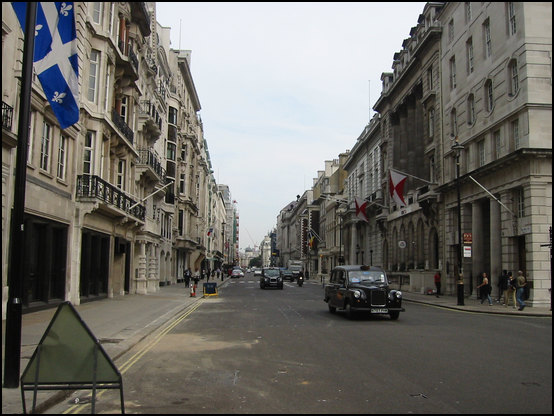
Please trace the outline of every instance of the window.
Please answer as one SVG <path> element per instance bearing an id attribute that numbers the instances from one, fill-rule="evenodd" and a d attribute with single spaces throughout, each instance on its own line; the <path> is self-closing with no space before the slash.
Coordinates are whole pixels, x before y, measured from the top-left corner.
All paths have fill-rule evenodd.
<path id="1" fill-rule="evenodd" d="M 110 37 L 113 36 L 113 32 L 114 26 L 113 24 L 114 14 L 115 3 L 111 1 L 109 11 L 109 17 L 108 15 L 109 21 L 109 26 L 108 31 L 110 35 Z"/>
<path id="2" fill-rule="evenodd" d="M 83 160 L 83 174 L 87 174 L 92 175 L 94 168 L 94 151 L 96 135 L 96 131 L 92 131 L 88 130 L 86 134 L 85 139 L 84 153 Z"/>
<path id="3" fill-rule="evenodd" d="M 168 142 L 167 145 L 167 155 L 166 155 L 168 160 L 175 161 L 176 157 L 176 145 L 173 143 Z"/>
<path id="4" fill-rule="evenodd" d="M 474 69 L 474 64 L 473 47 L 473 43 L 472 38 L 468 38 L 470 39 L 466 42 L 467 63 L 468 64 L 467 69 L 468 74 L 469 74 L 473 73 Z"/>
<path id="5" fill-rule="evenodd" d="M 511 122 L 511 127 L 512 137 L 515 149 L 519 149 L 521 144 L 520 141 L 519 124 L 519 120 L 515 120 Z"/>
<path id="6" fill-rule="evenodd" d="M 451 89 L 455 89 L 456 87 L 456 63 L 454 55 L 450 60 L 450 87 Z"/>
<path id="7" fill-rule="evenodd" d="M 485 165 L 485 156 L 486 158 L 485 151 L 485 140 L 483 139 L 478 142 L 478 166 L 480 167 Z"/>
<path id="8" fill-rule="evenodd" d="M 88 86 L 87 99 L 91 102 L 96 102 L 98 73 L 100 52 L 96 50 L 91 50 L 90 56 L 89 71 L 89 81 Z"/>
<path id="9" fill-rule="evenodd" d="M 509 65 L 509 74 L 510 78 L 509 87 L 509 94 L 512 96 L 516 95 L 519 89 L 519 81 L 518 72 L 517 59 L 512 59 Z"/>
<path id="10" fill-rule="evenodd" d="M 490 112 L 493 110 L 494 102 L 493 87 L 492 80 L 488 79 L 485 83 L 485 106 L 487 111 Z"/>
<path id="11" fill-rule="evenodd" d="M 454 38 L 454 22 L 452 18 L 449 22 L 448 27 L 448 38 L 449 42 L 452 42 Z"/>
<path id="12" fill-rule="evenodd" d="M 501 156 L 501 152 L 502 144 L 500 130 L 497 130 L 493 132 L 493 140 L 495 152 L 495 157 L 496 159 L 500 157 Z"/>
<path id="13" fill-rule="evenodd" d="M 57 177 L 64 181 L 66 172 L 67 154 L 67 138 L 61 134 L 58 149 L 58 156 Z"/>
<path id="14" fill-rule="evenodd" d="M 429 110 L 428 121 L 429 136 L 431 139 L 434 135 L 434 131 L 435 115 L 435 111 L 433 108 Z"/>
<path id="15" fill-rule="evenodd" d="M 119 159 L 118 163 L 117 176 L 116 187 L 122 190 L 125 190 L 126 178 L 126 161 L 123 159 Z"/>
<path id="16" fill-rule="evenodd" d="M 109 114 L 110 104 L 110 95 L 111 87 L 110 83 L 112 68 L 112 66 L 108 64 L 106 67 L 106 78 L 105 82 L 104 103 L 104 111 L 108 114 Z"/>
<path id="17" fill-rule="evenodd" d="M 471 3 L 469 2 L 465 2 L 465 13 L 466 23 L 469 23 L 471 20 L 472 16 Z"/>
<path id="18" fill-rule="evenodd" d="M 181 159 L 182 161 L 186 161 L 187 155 L 187 144 L 182 144 L 181 149 Z"/>
<path id="19" fill-rule="evenodd" d="M 170 106 L 169 108 L 168 115 L 168 123 L 175 125 L 177 125 L 177 109 L 173 107 Z"/>
<path id="20" fill-rule="evenodd" d="M 185 193 L 186 175 L 183 173 L 180 174 L 179 188 L 179 192 L 180 194 L 184 194 Z"/>
<path id="21" fill-rule="evenodd" d="M 102 20 L 102 10 L 103 2 L 93 2 L 92 5 L 92 18 L 93 22 L 97 24 L 101 24 Z"/>
<path id="22" fill-rule="evenodd" d="M 491 57 L 492 53 L 491 31 L 490 28 L 490 21 L 488 18 L 483 25 L 484 36 L 485 48 L 485 58 Z"/>
<path id="23" fill-rule="evenodd" d="M 518 191 L 517 198 L 517 212 L 518 218 L 520 218 L 524 217 L 524 207 L 525 209 L 524 200 L 524 194 L 523 189 L 521 189 Z"/>
<path id="24" fill-rule="evenodd" d="M 517 29 L 515 11 L 515 7 L 513 2 L 509 2 L 508 5 L 509 34 L 512 35 L 516 34 Z"/>
<path id="25" fill-rule="evenodd" d="M 33 150 L 34 141 L 35 127 L 35 120 L 36 112 L 31 111 L 30 118 L 29 120 L 30 124 L 28 140 L 27 157 L 27 163 L 31 164 L 32 160 L 32 157 L 34 153 Z"/>
<path id="26" fill-rule="evenodd" d="M 43 122 L 43 132 L 41 140 L 41 151 L 40 164 L 40 168 L 46 171 L 48 170 L 49 164 L 50 147 L 52 132 L 52 126 L 46 122 Z"/>
<path id="27" fill-rule="evenodd" d="M 458 134 L 457 118 L 456 109 L 452 109 L 452 110 L 450 114 L 451 132 L 451 136 L 457 136 Z"/>
<path id="28" fill-rule="evenodd" d="M 474 95 L 470 94 L 468 98 L 468 114 L 467 123 L 472 126 L 475 122 L 475 104 Z"/>
<path id="29" fill-rule="evenodd" d="M 125 121 L 125 123 L 129 124 L 128 122 L 129 104 L 129 100 L 127 96 L 123 96 L 121 100 L 120 114 L 121 118 Z"/>
<path id="30" fill-rule="evenodd" d="M 431 92 L 434 88 L 433 73 L 432 67 L 429 67 L 427 71 L 427 76 L 428 88 Z"/>

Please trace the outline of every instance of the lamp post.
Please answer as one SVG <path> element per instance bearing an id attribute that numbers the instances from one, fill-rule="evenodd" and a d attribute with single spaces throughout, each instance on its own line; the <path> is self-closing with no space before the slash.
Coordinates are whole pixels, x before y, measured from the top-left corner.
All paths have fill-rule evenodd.
<path id="1" fill-rule="evenodd" d="M 459 143 L 458 136 L 456 136 L 455 141 L 451 148 L 455 152 L 456 158 L 456 177 L 457 199 L 458 232 L 458 270 L 457 293 L 457 305 L 464 305 L 464 293 L 463 270 L 463 263 L 462 259 L 463 254 L 462 235 L 462 228 L 461 223 L 462 219 L 461 212 L 460 180 L 460 162 L 459 160 L 461 151 L 465 148 L 463 145 Z"/>

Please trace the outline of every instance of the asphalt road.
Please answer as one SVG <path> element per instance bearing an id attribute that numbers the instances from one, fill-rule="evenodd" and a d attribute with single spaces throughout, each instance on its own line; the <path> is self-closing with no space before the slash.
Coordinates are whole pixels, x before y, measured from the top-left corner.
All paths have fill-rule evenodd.
<path id="1" fill-rule="evenodd" d="M 286 281 L 284 289 L 261 290 L 256 279 L 250 273 L 244 278 L 233 280 L 219 290 L 219 297 L 206 298 L 184 316 L 179 317 L 163 332 L 140 344 L 118 364 L 124 376 L 125 413 L 181 414 L 186 413 L 546 413 L 552 413 L 552 319 L 475 314 L 408 303 L 398 321 L 391 321 L 388 317 L 348 319 L 339 313 L 330 314 L 324 301 L 321 284 L 309 280 L 302 288 Z M 116 391 L 103 391 L 98 398 L 95 413 L 114 413 L 119 411 L 120 401 Z M 66 402 L 51 409 L 47 413 L 90 413 L 90 407 L 71 405 Z"/>

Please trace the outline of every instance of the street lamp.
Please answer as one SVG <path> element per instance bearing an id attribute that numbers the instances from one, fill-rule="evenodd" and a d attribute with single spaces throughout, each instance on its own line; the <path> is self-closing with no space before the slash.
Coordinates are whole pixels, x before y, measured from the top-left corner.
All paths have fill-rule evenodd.
<path id="1" fill-rule="evenodd" d="M 460 162 L 459 160 L 461 151 L 465 148 L 463 145 L 459 143 L 458 136 L 456 136 L 455 141 L 451 148 L 455 153 L 456 159 L 456 177 L 457 199 L 458 232 L 458 270 L 457 293 L 457 305 L 464 305 L 464 293 L 463 270 L 463 264 L 462 260 L 463 252 L 461 225 L 462 218 L 461 213 L 460 179 Z"/>

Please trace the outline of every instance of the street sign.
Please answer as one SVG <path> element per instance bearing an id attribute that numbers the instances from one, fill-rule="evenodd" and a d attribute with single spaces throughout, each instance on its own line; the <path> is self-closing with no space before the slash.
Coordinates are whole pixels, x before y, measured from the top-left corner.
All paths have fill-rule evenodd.
<path id="1" fill-rule="evenodd" d="M 464 257 L 469 258 L 471 258 L 471 246 L 464 246 Z"/>

